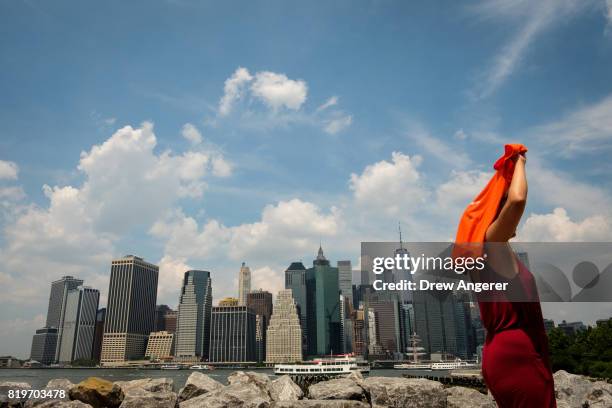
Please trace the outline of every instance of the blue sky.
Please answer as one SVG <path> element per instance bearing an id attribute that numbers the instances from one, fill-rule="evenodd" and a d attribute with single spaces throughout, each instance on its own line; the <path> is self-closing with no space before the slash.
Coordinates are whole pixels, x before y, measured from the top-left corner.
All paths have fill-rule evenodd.
<path id="1" fill-rule="evenodd" d="M 294 259 L 310 263 L 321 240 L 329 258 L 358 260 L 360 240 L 394 240 L 397 222 L 402 221 L 407 240 L 451 240 L 462 209 L 489 179 L 491 166 L 506 142 L 523 141 L 529 148 L 530 200 L 518 238 L 536 241 L 609 241 L 612 237 L 610 154 L 612 147 L 612 6 L 609 1 L 563 1 L 421 2 L 196 2 L 186 1 L 107 3 L 15 1 L 0 2 L 0 220 L 2 231 L 0 238 L 0 324 L 11 329 L 0 334 L 0 354 L 27 355 L 32 331 L 43 323 L 50 281 L 66 273 L 77 275 L 106 295 L 110 259 L 131 252 L 161 265 L 159 301 L 176 305 L 181 274 L 188 266 L 212 270 L 215 300 L 233 293 L 241 260 L 253 268 L 255 285 L 274 291 L 282 287 L 282 270 Z M 606 304 L 600 314 L 612 314 Z"/>

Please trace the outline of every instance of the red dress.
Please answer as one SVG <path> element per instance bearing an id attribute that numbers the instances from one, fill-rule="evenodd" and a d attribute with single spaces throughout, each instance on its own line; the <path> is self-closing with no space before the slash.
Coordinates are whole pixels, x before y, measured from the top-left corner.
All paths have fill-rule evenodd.
<path id="1" fill-rule="evenodd" d="M 519 271 L 513 284 L 518 284 L 533 302 L 511 302 L 498 297 L 496 301 L 483 301 L 479 299 L 479 307 L 483 324 L 487 331 L 487 337 L 484 345 L 482 367 L 483 378 L 499 407 L 542 408 L 556 407 L 553 378 L 549 360 L 548 341 L 544 326 L 541 308 L 533 276 L 522 263 L 518 261 Z M 497 276 L 496 281 L 501 280 Z"/>

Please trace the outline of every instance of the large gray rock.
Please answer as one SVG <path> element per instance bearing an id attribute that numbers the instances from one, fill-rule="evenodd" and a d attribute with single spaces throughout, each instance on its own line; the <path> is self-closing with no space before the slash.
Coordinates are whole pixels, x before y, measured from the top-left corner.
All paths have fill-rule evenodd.
<path id="1" fill-rule="evenodd" d="M 200 408 L 204 407 L 209 408 L 268 408 L 271 404 L 269 394 L 253 383 L 235 383 L 222 388 L 199 396 L 180 403 L 180 408 Z"/>
<path id="2" fill-rule="evenodd" d="M 9 407 L 19 407 L 28 399 L 27 396 L 24 398 L 9 398 L 8 394 L 10 390 L 17 391 L 30 390 L 31 388 L 30 384 L 23 382 L 0 382 L 0 408 Z"/>
<path id="3" fill-rule="evenodd" d="M 480 392 L 474 389 L 463 387 L 454 386 L 446 389 L 447 399 L 447 408 L 463 408 L 467 407 L 474 408 L 496 408 L 497 406 L 495 402 L 491 397 Z"/>
<path id="4" fill-rule="evenodd" d="M 71 399 L 81 401 L 90 405 L 95 408 L 114 408 L 119 407 L 124 397 L 124 394 L 122 390 L 118 385 L 97 377 L 90 377 L 71 388 L 69 394 Z"/>
<path id="5" fill-rule="evenodd" d="M 219 389 L 225 387 L 223 384 L 213 379 L 207 375 L 199 372 L 193 372 L 188 378 L 183 388 L 179 392 L 179 402 L 191 399 L 196 397 Z"/>
<path id="6" fill-rule="evenodd" d="M 154 392 L 148 391 L 142 388 L 134 387 L 129 389 L 119 408 L 175 408 L 177 404 L 177 394 L 171 391 L 165 391 L 165 390 Z"/>
<path id="7" fill-rule="evenodd" d="M 360 401 L 352 400 L 300 400 L 298 401 L 287 401 L 275 402 L 270 406 L 273 408 L 370 408 L 369 404 Z"/>
<path id="8" fill-rule="evenodd" d="M 47 403 L 54 401 L 60 402 L 61 401 L 69 401 L 69 392 L 72 387 L 74 387 L 73 383 L 67 379 L 51 379 L 47 384 L 43 390 L 53 391 L 55 396 L 55 391 L 64 391 L 63 398 L 61 393 L 57 393 L 58 398 L 55 398 L 51 400 L 48 398 L 32 398 L 27 401 L 24 406 L 26 408 L 40 407 L 41 405 L 46 404 L 45 407 L 54 406 Z"/>
<path id="9" fill-rule="evenodd" d="M 161 392 L 173 392 L 173 380 L 168 378 L 145 378 L 141 379 L 129 381 L 118 381 L 114 383 L 120 386 L 126 396 L 131 390 L 136 390 L 140 389 L 154 393 Z"/>
<path id="10" fill-rule="evenodd" d="M 553 374 L 555 386 L 555 392 L 558 406 L 564 405 L 573 408 L 575 407 L 580 408 L 584 407 L 595 408 L 608 408 L 612 407 L 612 385 L 602 381 L 593 381 L 587 377 L 568 373 L 562 369 Z"/>
<path id="11" fill-rule="evenodd" d="M 267 374 L 252 372 L 254 371 L 243 372 L 245 371 L 237 371 L 228 376 L 228 382 L 230 385 L 239 384 L 254 384 L 263 390 L 263 391 L 268 392 L 269 386 L 271 382 L 270 378 Z"/>
<path id="12" fill-rule="evenodd" d="M 311 385 L 308 389 L 309 398 L 315 400 L 351 400 L 366 401 L 367 398 L 363 388 L 361 387 L 351 379 L 347 378 L 337 378 L 330 380 L 321 382 Z"/>
<path id="13" fill-rule="evenodd" d="M 302 398 L 304 394 L 302 390 L 298 385 L 293 382 L 289 376 L 285 375 L 277 379 L 272 381 L 269 386 L 269 392 L 271 397 L 273 401 L 296 401 Z"/>
<path id="14" fill-rule="evenodd" d="M 72 401 L 70 400 L 46 400 L 35 406 L 38 408 L 92 408 L 92 406 L 77 400 Z"/>
<path id="15" fill-rule="evenodd" d="M 408 408 L 413 407 L 444 408 L 446 405 L 446 396 L 441 383 L 425 379 L 411 379 L 392 377 L 370 377 L 364 380 L 363 385 L 365 389 L 370 395 L 372 407 L 379 407 Z"/>

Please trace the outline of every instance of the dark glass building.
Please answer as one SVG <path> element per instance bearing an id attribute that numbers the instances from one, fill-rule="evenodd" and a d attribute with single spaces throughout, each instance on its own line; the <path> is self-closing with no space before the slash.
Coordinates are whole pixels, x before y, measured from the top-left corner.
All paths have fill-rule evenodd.
<path id="1" fill-rule="evenodd" d="M 211 362 L 255 362 L 257 357 L 255 344 L 256 316 L 251 309 L 246 306 L 234 305 L 228 305 L 226 306 L 216 306 L 212 308 L 211 330 L 209 360 Z"/>
<path id="2" fill-rule="evenodd" d="M 45 364 L 51 364 L 55 362 L 55 357 L 58 335 L 58 329 L 54 327 L 47 327 L 38 329 L 33 337 L 31 349 L 30 359 Z"/>
<path id="3" fill-rule="evenodd" d="M 273 308 L 271 292 L 261 290 L 252 291 L 247 294 L 247 306 L 256 314 L 256 345 L 257 361 L 260 362 L 265 360 L 266 356 L 266 334 L 272 313 Z"/>

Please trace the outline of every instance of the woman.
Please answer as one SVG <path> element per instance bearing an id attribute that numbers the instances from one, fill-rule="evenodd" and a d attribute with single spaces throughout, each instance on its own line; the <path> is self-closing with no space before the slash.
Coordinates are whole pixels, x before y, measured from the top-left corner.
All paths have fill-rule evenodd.
<path id="1" fill-rule="evenodd" d="M 461 220 L 456 243 L 471 243 L 484 244 L 484 250 L 487 256 L 487 267 L 482 275 L 471 278 L 483 281 L 508 281 L 522 293 L 521 301 L 510 301 L 506 293 L 489 299 L 478 297 L 481 316 L 487 335 L 483 351 L 482 371 L 484 380 L 500 408 L 521 407 L 547 408 L 556 407 L 553 379 L 549 361 L 547 336 L 544 327 L 541 309 L 533 276 L 513 253 L 508 242 L 514 235 L 526 205 L 527 193 L 527 182 L 525 169 L 527 149 L 521 145 L 507 145 L 505 155 L 494 165 L 497 172 L 485 189 L 466 210 Z"/>

